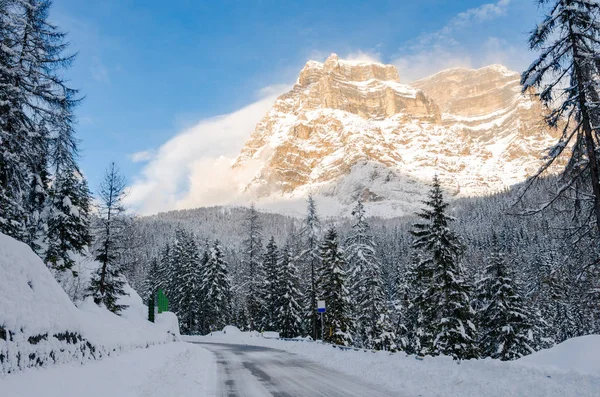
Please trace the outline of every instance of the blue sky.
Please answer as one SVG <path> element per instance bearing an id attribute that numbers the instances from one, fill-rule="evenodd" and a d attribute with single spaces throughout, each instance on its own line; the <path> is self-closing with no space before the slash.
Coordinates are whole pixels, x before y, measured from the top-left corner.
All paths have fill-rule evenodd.
<path id="1" fill-rule="evenodd" d="M 344 57 L 365 57 L 396 65 L 404 82 L 453 66 L 479 67 L 491 63 L 503 63 L 514 69 L 522 70 L 535 56 L 526 49 L 526 34 L 541 17 L 532 0 L 444 1 L 436 0 L 396 1 L 268 1 L 118 0 L 55 0 L 51 19 L 69 33 L 71 48 L 80 54 L 68 75 L 72 84 L 86 97 L 78 112 L 82 155 L 81 164 L 93 190 L 97 188 L 106 165 L 112 160 L 116 161 L 134 189 L 134 203 L 148 213 L 175 207 L 174 202 L 190 192 L 198 159 L 209 161 L 233 157 L 275 96 L 293 83 L 305 62 L 310 59 L 323 60 L 333 51 Z M 171 199 L 145 206 L 155 188 L 171 174 L 175 180 Z M 194 130 L 193 145 L 177 143 L 178 138 L 189 134 Z M 166 162 L 169 158 L 186 159 Z"/>

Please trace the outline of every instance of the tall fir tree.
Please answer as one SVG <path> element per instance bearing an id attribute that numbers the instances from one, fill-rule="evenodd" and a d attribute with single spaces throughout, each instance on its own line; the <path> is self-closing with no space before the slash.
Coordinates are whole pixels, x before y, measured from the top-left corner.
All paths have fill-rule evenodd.
<path id="1" fill-rule="evenodd" d="M 323 325 L 324 331 L 323 340 L 332 343 L 347 346 L 353 344 L 352 333 L 352 322 L 349 295 L 346 285 L 346 275 L 345 270 L 346 264 L 344 258 L 343 251 L 339 248 L 337 232 L 334 228 L 330 228 L 327 232 L 320 248 L 321 265 L 317 282 L 319 294 L 317 298 L 326 301 L 326 312 L 323 317 Z"/>
<path id="2" fill-rule="evenodd" d="M 464 280 L 465 272 L 460 262 L 460 257 L 464 249 L 457 235 L 449 227 L 449 223 L 454 219 L 445 214 L 448 204 L 444 201 L 439 179 L 435 176 L 428 200 L 423 203 L 427 206 L 417 215 L 426 222 L 414 224 L 411 232 L 414 236 L 413 247 L 423 252 L 423 258 L 416 267 L 415 287 L 420 289 L 415 295 L 413 303 L 418 311 L 418 329 L 416 333 L 419 337 L 421 353 L 433 355 L 448 355 L 456 359 L 468 359 L 477 357 L 476 340 L 476 328 L 474 324 L 474 312 L 470 305 L 471 286 Z"/>
<path id="3" fill-rule="evenodd" d="M 96 260 L 101 264 L 92 277 L 88 291 L 88 295 L 92 295 L 96 304 L 102 304 L 110 311 L 118 313 L 127 306 L 118 303 L 119 297 L 126 295 L 124 288 L 126 281 L 123 275 L 123 269 L 120 265 L 119 258 L 123 248 L 121 244 L 127 220 L 123 203 L 125 195 L 125 181 L 118 171 L 115 163 L 111 163 L 107 170 L 99 192 L 100 203 L 99 208 L 99 216 L 97 220 L 94 252 Z"/>
<path id="4" fill-rule="evenodd" d="M 295 259 L 288 244 L 282 248 L 278 264 L 279 271 L 278 288 L 277 319 L 279 326 L 280 336 L 286 338 L 293 338 L 301 335 L 302 329 L 302 296 L 299 287 L 299 283 L 298 270 L 295 264 Z"/>
<path id="5" fill-rule="evenodd" d="M 319 276 L 319 268 L 321 260 L 319 252 L 319 244 L 321 232 L 321 223 L 316 210 L 316 203 L 310 194 L 307 200 L 307 213 L 301 228 L 300 235 L 304 243 L 303 248 L 299 256 L 299 262 L 302 266 L 302 279 L 305 280 L 303 289 L 304 293 L 304 304 L 305 328 L 307 332 L 312 338 L 316 340 L 318 335 L 317 294 L 317 280 Z"/>
<path id="6" fill-rule="evenodd" d="M 264 274 L 262 266 L 262 227 L 258 213 L 253 204 L 245 220 L 245 228 L 246 238 L 244 242 L 244 249 L 245 249 L 243 262 L 244 270 L 244 287 L 242 292 L 245 296 L 246 300 L 246 308 L 250 330 L 255 330 L 260 326 L 263 303 L 261 299 L 261 292 L 264 286 Z"/>
<path id="7" fill-rule="evenodd" d="M 535 335 L 538 331 L 537 320 L 534 312 L 527 309 L 525 303 L 518 290 L 517 285 L 513 272 L 507 263 L 503 253 L 499 251 L 497 244 L 494 244 L 494 250 L 488 258 L 483 277 L 477 283 L 476 295 L 477 321 L 479 336 L 479 349 L 481 356 L 504 360 L 513 360 L 529 354 L 535 351 Z"/>
<path id="8" fill-rule="evenodd" d="M 231 290 L 229 277 L 227 268 L 227 264 L 224 259 L 220 243 L 216 240 L 210 250 L 208 261 L 202 272 L 202 282 L 200 292 L 201 298 L 203 302 L 203 322 L 201 332 L 206 333 L 221 329 L 228 324 L 231 318 Z"/>
<path id="9" fill-rule="evenodd" d="M 280 287 L 279 256 L 279 250 L 272 235 L 266 247 L 263 262 L 263 266 L 265 277 L 265 281 L 261 291 L 261 301 L 263 302 L 262 313 L 263 313 L 261 325 L 261 329 L 272 331 L 279 330 L 280 326 L 277 315 L 280 297 L 278 289 Z"/>
<path id="10" fill-rule="evenodd" d="M 176 238 L 171 251 L 172 269 L 169 301 L 179 320 L 181 333 L 188 334 L 199 330 L 199 325 L 200 309 L 203 305 L 202 295 L 200 290 L 203 277 L 199 252 L 194 236 L 190 233 L 182 229 L 176 230 Z"/>
<path id="11" fill-rule="evenodd" d="M 392 326 L 382 278 L 381 267 L 375 251 L 376 245 L 372 236 L 369 225 L 366 219 L 364 206 L 359 200 L 352 212 L 354 219 L 351 233 L 345 243 L 346 260 L 349 270 L 348 284 L 351 292 L 350 299 L 352 304 L 355 333 L 354 342 L 362 347 L 380 350 L 396 350 L 395 335 Z"/>

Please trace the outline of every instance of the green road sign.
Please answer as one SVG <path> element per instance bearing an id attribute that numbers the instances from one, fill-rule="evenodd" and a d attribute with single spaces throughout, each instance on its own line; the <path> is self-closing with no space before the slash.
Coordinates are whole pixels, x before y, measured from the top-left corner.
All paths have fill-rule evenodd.
<path id="1" fill-rule="evenodd" d="M 168 300 L 164 293 L 163 293 L 162 289 L 159 289 L 157 294 L 158 312 L 159 313 L 165 312 L 168 311 Z"/>

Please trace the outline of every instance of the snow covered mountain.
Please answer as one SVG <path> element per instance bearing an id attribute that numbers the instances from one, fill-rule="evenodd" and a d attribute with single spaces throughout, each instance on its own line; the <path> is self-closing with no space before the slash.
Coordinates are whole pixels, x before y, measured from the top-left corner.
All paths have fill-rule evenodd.
<path id="1" fill-rule="evenodd" d="M 536 101 L 521 94 L 519 75 L 498 64 L 476 70 L 460 68 L 447 70 L 409 85 L 402 84 L 394 65 L 343 60 L 333 53 L 324 63 L 308 61 L 292 90 L 279 97 L 269 112 L 258 124 L 233 165 L 234 169 L 252 176 L 242 188 L 256 199 L 259 206 L 270 207 L 274 204 L 304 197 L 310 192 L 328 199 L 341 212 L 359 197 L 376 209 L 370 213 L 381 215 L 412 212 L 434 174 L 438 174 L 444 186 L 452 196 L 477 196 L 493 193 L 523 180 L 538 169 L 544 150 L 556 141 L 555 133 L 543 128 L 542 108 Z"/>

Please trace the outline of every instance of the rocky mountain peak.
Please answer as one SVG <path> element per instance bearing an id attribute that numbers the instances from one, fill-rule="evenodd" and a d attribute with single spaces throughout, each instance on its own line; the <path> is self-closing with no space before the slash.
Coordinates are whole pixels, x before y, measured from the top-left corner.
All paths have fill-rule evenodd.
<path id="1" fill-rule="evenodd" d="M 242 188 L 259 200 L 277 200 L 304 196 L 309 192 L 327 197 L 344 207 L 359 198 L 370 201 L 386 215 L 392 207 L 394 215 L 413 210 L 434 174 L 438 174 L 446 189 L 455 196 L 488 194 L 524 180 L 538 168 L 542 152 L 556 139 L 554 132 L 543 129 L 541 106 L 521 93 L 518 74 L 498 64 L 478 69 L 457 68 L 447 70 L 408 85 L 402 84 L 395 66 L 372 62 L 344 60 L 333 54 L 324 62 L 309 61 L 302 70 L 296 84 L 289 92 L 278 98 L 270 111 L 258 124 L 234 164 L 235 170 L 258 165 L 258 169 Z"/>

